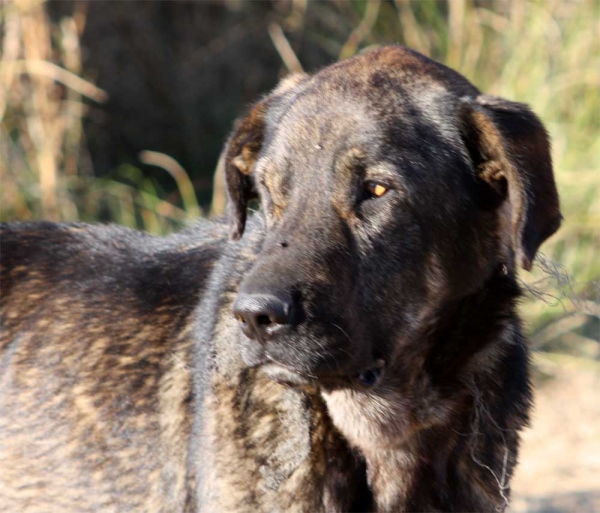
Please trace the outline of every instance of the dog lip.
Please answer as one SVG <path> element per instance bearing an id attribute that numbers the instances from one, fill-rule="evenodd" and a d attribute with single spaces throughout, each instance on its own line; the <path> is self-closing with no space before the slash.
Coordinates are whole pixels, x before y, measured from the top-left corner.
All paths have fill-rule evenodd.
<path id="1" fill-rule="evenodd" d="M 256 366 L 266 375 L 278 383 L 293 386 L 298 386 L 353 387 L 352 383 L 358 384 L 359 386 L 370 389 L 375 387 L 381 383 L 384 374 L 385 366 L 385 361 L 381 359 L 376 360 L 372 364 L 360 371 L 349 372 L 329 373 L 324 374 L 318 373 L 316 375 L 302 370 L 293 368 L 285 364 L 279 362 L 268 353 L 264 353 L 261 363 Z"/>

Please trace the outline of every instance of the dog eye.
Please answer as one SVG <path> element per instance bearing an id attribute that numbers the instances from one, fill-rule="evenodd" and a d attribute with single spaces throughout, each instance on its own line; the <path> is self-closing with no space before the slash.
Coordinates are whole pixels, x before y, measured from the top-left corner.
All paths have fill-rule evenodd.
<path id="1" fill-rule="evenodd" d="M 368 197 L 373 198 L 377 198 L 381 197 L 388 192 L 388 189 L 384 186 L 374 181 L 369 180 L 369 181 L 364 182 L 363 187 Z"/>

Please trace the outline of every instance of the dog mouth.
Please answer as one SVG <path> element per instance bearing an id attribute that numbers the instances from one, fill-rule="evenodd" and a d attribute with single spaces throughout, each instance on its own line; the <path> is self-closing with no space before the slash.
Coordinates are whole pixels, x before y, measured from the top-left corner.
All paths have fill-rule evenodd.
<path id="1" fill-rule="evenodd" d="M 371 389 L 378 386 L 382 381 L 386 365 L 385 360 L 366 355 L 362 359 L 348 358 L 344 360 L 335 354 L 322 355 L 319 359 L 303 365 L 304 358 L 291 358 L 284 352 L 280 354 L 275 346 L 275 352 L 262 345 L 251 343 L 243 337 L 241 347 L 241 356 L 246 367 L 255 368 L 274 381 L 284 385 L 300 387 L 316 387 L 334 388 Z M 345 355 L 349 355 L 349 351 L 341 351 Z"/>

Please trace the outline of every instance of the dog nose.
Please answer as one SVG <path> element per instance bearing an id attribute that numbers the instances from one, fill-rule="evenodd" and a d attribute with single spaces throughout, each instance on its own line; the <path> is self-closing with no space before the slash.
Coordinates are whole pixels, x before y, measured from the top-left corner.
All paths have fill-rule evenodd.
<path id="1" fill-rule="evenodd" d="M 239 294 L 233 308 L 234 314 L 238 320 L 245 335 L 252 339 L 258 339 L 261 343 L 273 336 L 276 332 L 284 326 L 292 323 L 293 310 L 291 301 L 287 301 L 273 295 Z"/>

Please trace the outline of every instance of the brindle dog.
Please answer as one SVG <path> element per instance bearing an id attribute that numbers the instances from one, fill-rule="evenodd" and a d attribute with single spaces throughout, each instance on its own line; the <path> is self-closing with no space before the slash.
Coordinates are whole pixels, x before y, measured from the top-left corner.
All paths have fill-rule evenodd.
<path id="1" fill-rule="evenodd" d="M 328 67 L 315 75 L 290 77 L 238 122 L 224 152 L 233 243 L 224 223 L 203 223 L 171 237 L 157 238 L 122 228 L 44 223 L 7 224 L 2 231 L 2 334 L 0 368 L 0 512 L 246 511 L 496 511 L 505 508 L 521 430 L 527 421 L 531 398 L 527 347 L 515 309 L 519 293 L 515 267 L 530 268 L 538 246 L 558 228 L 561 220 L 546 131 L 527 106 L 482 94 L 459 74 L 404 47 L 383 47 Z M 257 197 L 263 210 L 246 224 L 247 205 Z"/>

